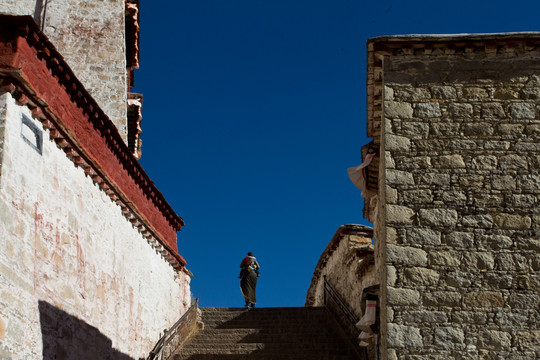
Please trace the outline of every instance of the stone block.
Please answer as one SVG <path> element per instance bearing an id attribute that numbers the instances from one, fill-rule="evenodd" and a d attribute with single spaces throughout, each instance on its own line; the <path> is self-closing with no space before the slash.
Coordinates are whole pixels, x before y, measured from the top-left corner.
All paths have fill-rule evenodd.
<path id="1" fill-rule="evenodd" d="M 533 142 L 529 140 L 525 141 L 518 141 L 515 145 L 514 147 L 515 151 L 520 152 L 540 153 L 540 144 L 536 142 Z"/>
<path id="2" fill-rule="evenodd" d="M 488 229 L 492 228 L 493 224 L 493 220 L 491 216 L 492 215 L 486 214 L 482 215 L 471 215 L 463 216 L 461 223 L 464 227 L 467 227 Z"/>
<path id="3" fill-rule="evenodd" d="M 482 108 L 481 115 L 482 113 L 482 118 L 487 119 L 498 119 L 505 118 L 506 116 L 505 112 L 501 103 L 484 103 L 483 105 L 482 103 Z"/>
<path id="4" fill-rule="evenodd" d="M 387 325 L 387 347 L 396 349 L 407 348 L 421 348 L 423 345 L 422 337 L 420 333 L 420 330 L 416 327 L 401 325 L 391 323 Z"/>
<path id="5" fill-rule="evenodd" d="M 396 88 L 394 92 L 395 98 L 404 101 L 412 102 L 423 101 L 427 100 L 431 98 L 431 93 L 427 88 L 417 87 L 403 87 L 399 88 Z"/>
<path id="6" fill-rule="evenodd" d="M 12 355 L 9 350 L 5 348 L 3 344 L 0 344 L 0 359 L 5 360 L 13 360 Z"/>
<path id="7" fill-rule="evenodd" d="M 517 208 L 524 208 L 529 209 L 533 208 L 536 202 L 536 197 L 533 195 L 524 195 L 514 194 L 507 197 L 507 204 L 512 207 Z"/>
<path id="8" fill-rule="evenodd" d="M 409 172 L 399 170 L 391 169 L 387 169 L 386 172 L 386 183 L 392 185 L 414 185 L 414 181 L 413 174 Z"/>
<path id="9" fill-rule="evenodd" d="M 486 89 L 478 87 L 467 87 L 463 89 L 463 91 L 462 95 L 466 98 L 470 100 L 484 100 L 489 98 L 489 95 Z"/>
<path id="10" fill-rule="evenodd" d="M 450 246 L 460 248 L 472 248 L 474 243 L 474 234 L 469 232 L 452 232 L 444 235 L 444 243 Z"/>
<path id="11" fill-rule="evenodd" d="M 460 306 L 462 297 L 460 293 L 451 291 L 436 291 L 432 292 L 425 292 L 422 294 L 424 306 L 440 308 L 438 307 L 455 307 Z"/>
<path id="12" fill-rule="evenodd" d="M 427 156 L 421 156 L 417 157 L 399 157 L 397 160 L 397 168 L 404 170 L 421 170 L 423 171 L 428 168 L 432 168 L 431 162 L 431 158 Z"/>
<path id="13" fill-rule="evenodd" d="M 430 123 L 429 126 L 430 135 L 443 137 L 448 136 L 461 136 L 461 123 Z"/>
<path id="14" fill-rule="evenodd" d="M 493 175 L 492 177 L 492 181 L 491 186 L 492 184 L 493 189 L 500 190 L 512 190 L 516 189 L 516 181 L 514 177 L 507 175 Z"/>
<path id="15" fill-rule="evenodd" d="M 453 155 L 444 155 L 439 157 L 437 164 L 437 168 L 446 169 L 450 169 L 465 168 L 466 166 L 462 156 L 460 155 L 455 154 Z"/>
<path id="16" fill-rule="evenodd" d="M 466 272 L 460 271 L 454 271 L 447 273 L 444 278 L 446 285 L 451 287 L 458 288 L 463 288 L 470 287 L 472 284 L 471 274 Z"/>
<path id="17" fill-rule="evenodd" d="M 540 253 L 540 239 L 537 237 L 519 237 L 516 241 L 517 248 L 523 251 L 523 250 L 527 251 L 536 252 Z"/>
<path id="18" fill-rule="evenodd" d="M 496 256 L 496 269 L 502 271 L 526 271 L 528 268 L 528 263 L 527 258 L 519 254 L 511 253 L 501 253 Z"/>
<path id="19" fill-rule="evenodd" d="M 413 144 L 419 154 L 430 154 L 443 148 L 450 148 L 451 140 L 447 139 L 427 138 L 429 139 L 412 139 Z"/>
<path id="20" fill-rule="evenodd" d="M 527 290 L 531 289 L 531 280 L 530 276 L 526 275 L 518 275 L 514 277 L 514 285 L 513 287 L 518 290 Z"/>
<path id="21" fill-rule="evenodd" d="M 502 151 L 510 149 L 511 143 L 507 141 L 495 141 L 485 140 L 483 146 L 485 151 L 486 150 L 498 150 Z"/>
<path id="22" fill-rule="evenodd" d="M 386 205 L 386 219 L 387 223 L 392 224 L 412 224 L 414 220 L 415 216 L 415 212 L 411 209 L 407 207 L 403 206 L 395 205 Z"/>
<path id="23" fill-rule="evenodd" d="M 434 86 L 430 88 L 432 93 L 433 98 L 438 99 L 455 99 L 457 96 L 457 92 L 455 88 L 451 86 Z"/>
<path id="24" fill-rule="evenodd" d="M 465 103 L 451 103 L 448 107 L 448 113 L 453 120 L 467 119 L 472 117 L 473 113 L 473 107 L 471 104 Z"/>
<path id="25" fill-rule="evenodd" d="M 0 340 L 5 340 L 6 332 L 6 323 L 4 319 L 0 316 Z"/>
<path id="26" fill-rule="evenodd" d="M 434 330 L 434 344 L 437 348 L 447 350 L 457 350 L 465 348 L 465 337 L 464 333 L 462 329 L 457 327 L 451 327 L 447 326 L 445 327 L 436 327 Z"/>
<path id="27" fill-rule="evenodd" d="M 388 86 L 384 86 L 384 100 L 389 101 L 393 100 L 394 98 L 394 92 L 393 88 L 392 88 Z"/>
<path id="28" fill-rule="evenodd" d="M 387 134 L 385 137 L 385 149 L 388 151 L 401 153 L 406 152 L 410 152 L 411 148 L 411 143 L 409 138 L 402 136 Z"/>
<path id="29" fill-rule="evenodd" d="M 427 103 L 417 103 L 416 106 L 416 113 L 417 117 L 422 118 L 434 118 L 441 117 L 442 115 L 439 105 L 439 103 L 434 102 L 431 102 Z"/>
<path id="30" fill-rule="evenodd" d="M 526 324 L 531 320 L 529 315 L 528 315 L 527 311 L 521 311 L 513 309 L 507 309 L 504 308 L 500 309 L 496 309 L 494 319 L 494 323 L 501 328 L 521 327 Z"/>
<path id="31" fill-rule="evenodd" d="M 526 158 L 516 154 L 509 154 L 511 155 L 506 155 L 499 158 L 499 167 L 503 170 L 525 170 L 525 172 L 528 168 L 528 163 Z"/>
<path id="32" fill-rule="evenodd" d="M 387 263 L 393 264 L 397 264 L 411 266 L 427 266 L 427 254 L 424 250 L 416 248 L 400 246 L 388 244 L 386 254 L 386 259 Z"/>
<path id="33" fill-rule="evenodd" d="M 385 101 L 384 112 L 385 117 L 392 118 L 398 118 L 407 119 L 412 118 L 413 114 L 413 109 L 410 103 L 403 102 L 389 101 Z"/>
<path id="34" fill-rule="evenodd" d="M 399 133 L 404 136 L 411 139 L 418 139 L 427 138 L 429 134 L 429 124 L 422 122 L 416 122 L 408 121 L 402 123 Z"/>
<path id="35" fill-rule="evenodd" d="M 519 347 L 524 350 L 536 352 L 536 356 L 538 356 L 538 352 L 540 348 L 540 330 L 535 329 L 528 331 L 521 331 L 517 333 L 516 339 Z"/>
<path id="36" fill-rule="evenodd" d="M 525 134 L 530 137 L 536 137 L 540 136 L 540 124 L 527 124 L 525 128 Z"/>
<path id="37" fill-rule="evenodd" d="M 517 119 L 534 119 L 535 117 L 535 105 L 530 103 L 512 103 L 509 107 L 509 112 L 512 118 Z"/>
<path id="38" fill-rule="evenodd" d="M 404 282 L 405 282 L 411 285 L 418 286 L 434 286 L 438 284 L 439 280 L 439 273 L 436 271 L 431 269 L 420 267 L 415 267 L 411 268 L 404 269 Z"/>
<path id="39" fill-rule="evenodd" d="M 450 229 L 456 226 L 458 216 L 456 211 L 452 209 L 420 209 L 419 216 L 420 224 L 427 226 L 437 227 Z"/>
<path id="40" fill-rule="evenodd" d="M 442 199 L 446 205 L 463 205 L 467 202 L 467 198 L 466 194 L 462 191 L 444 191 L 442 194 Z"/>
<path id="41" fill-rule="evenodd" d="M 528 100 L 533 100 L 540 99 L 540 89 L 538 88 L 533 87 L 529 88 L 524 88 L 520 90 L 519 95 L 521 99 Z"/>
<path id="42" fill-rule="evenodd" d="M 497 132 L 502 135 L 505 135 L 519 137 L 523 136 L 525 125 L 523 124 L 505 123 L 503 124 L 499 124 L 497 128 Z"/>
<path id="43" fill-rule="evenodd" d="M 385 152 L 385 158 L 384 156 L 385 164 L 386 168 L 389 169 L 394 169 L 395 167 L 395 162 L 391 153 L 389 152 Z"/>
<path id="44" fill-rule="evenodd" d="M 395 267 L 391 265 L 388 265 L 386 268 L 387 272 L 386 276 L 387 286 L 394 287 L 397 281 L 397 272 Z"/>
<path id="45" fill-rule="evenodd" d="M 492 330 L 486 330 L 488 329 L 480 331 L 477 344 L 478 348 L 493 351 L 508 351 L 511 345 L 512 339 L 511 334 L 502 331 Z"/>
<path id="46" fill-rule="evenodd" d="M 471 138 L 480 137 L 485 137 L 492 136 L 494 132 L 494 130 L 493 126 L 487 123 L 475 123 L 471 124 L 467 124 L 463 125 L 463 134 L 467 137 L 473 137 Z"/>
<path id="47" fill-rule="evenodd" d="M 441 244 L 441 233 L 435 230 L 427 228 L 421 228 L 413 227 L 415 228 L 408 229 L 406 233 L 406 242 L 410 244 L 425 245 L 433 245 L 437 246 Z"/>
<path id="48" fill-rule="evenodd" d="M 535 271 L 540 271 L 540 255 L 538 254 L 532 254 L 530 255 L 529 255 L 532 268 Z"/>
<path id="49" fill-rule="evenodd" d="M 490 252 L 468 252 L 463 254 L 462 260 L 462 264 L 473 270 L 492 270 L 495 266 L 495 262 L 493 254 Z"/>
<path id="50" fill-rule="evenodd" d="M 451 319 L 453 323 L 458 324 L 464 324 L 483 325 L 487 323 L 488 319 L 487 313 L 482 311 L 453 311 L 451 315 L 452 319 Z"/>
<path id="51" fill-rule="evenodd" d="M 386 185 L 385 189 L 386 197 L 386 203 L 389 204 L 396 204 L 398 200 L 398 192 L 395 188 L 389 187 L 391 186 Z"/>
<path id="52" fill-rule="evenodd" d="M 481 291 L 477 291 L 475 292 L 469 292 L 464 295 L 464 304 L 468 306 L 475 307 L 501 307 L 505 304 L 503 296 L 499 292 Z"/>
<path id="53" fill-rule="evenodd" d="M 435 311 L 423 310 L 421 311 L 409 311 L 405 312 L 402 316 L 404 322 L 409 323 L 419 324 L 426 323 L 443 323 L 448 322 L 448 314 L 443 311 Z"/>
<path id="54" fill-rule="evenodd" d="M 409 306 L 416 307 L 420 306 L 420 295 L 417 290 L 400 288 L 388 287 L 387 290 L 387 305 L 392 307 L 399 306 Z"/>
<path id="55" fill-rule="evenodd" d="M 460 187 L 466 187 L 474 188 L 483 187 L 485 181 L 486 181 L 484 176 L 471 174 L 471 175 L 466 174 L 459 177 L 459 183 Z"/>
<path id="56" fill-rule="evenodd" d="M 519 98 L 519 94 L 518 92 L 511 89 L 503 88 L 503 89 L 496 90 L 494 94 L 494 98 L 498 100 L 510 100 L 517 99 Z"/>
<path id="57" fill-rule="evenodd" d="M 513 279 L 512 275 L 508 275 L 500 272 L 490 273 L 485 273 L 484 276 L 485 281 L 483 286 L 487 288 L 494 289 L 509 289 L 512 287 Z"/>
<path id="58" fill-rule="evenodd" d="M 430 259 L 429 264 L 432 265 L 452 268 L 456 268 L 460 266 L 461 262 L 459 253 L 454 251 L 438 251 L 429 253 Z"/>
<path id="59" fill-rule="evenodd" d="M 529 216 L 516 215 L 512 214 L 502 213 L 494 216 L 493 218 L 494 224 L 498 227 L 502 229 L 515 230 L 525 230 L 531 228 L 532 221 Z"/>
<path id="60" fill-rule="evenodd" d="M 448 149 L 459 152 L 467 151 L 474 151 L 478 150 L 479 146 L 478 142 L 474 140 L 470 140 L 457 138 L 452 140 L 448 142 L 448 146 L 447 144 Z M 439 149 L 436 150 L 440 150 L 440 147 Z"/>
<path id="61" fill-rule="evenodd" d="M 386 227 L 386 243 L 389 244 L 397 244 L 398 242 L 398 237 L 397 230 L 394 228 L 390 227 Z"/>
<path id="62" fill-rule="evenodd" d="M 508 296 L 507 303 L 512 309 L 525 309 L 538 310 L 540 307 L 540 294 L 536 293 L 513 293 Z"/>
<path id="63" fill-rule="evenodd" d="M 400 192 L 401 196 L 401 201 L 407 204 L 429 204 L 433 203 L 434 198 L 431 189 L 422 189 L 420 190 L 406 190 Z"/>
<path id="64" fill-rule="evenodd" d="M 511 238 L 507 236 L 503 235 L 486 235 L 481 238 L 481 240 L 485 245 L 488 248 L 495 250 L 507 249 L 511 247 L 513 243 Z"/>
<path id="65" fill-rule="evenodd" d="M 540 175 L 534 174 L 530 174 L 526 175 L 520 176 L 517 178 L 517 182 L 522 190 L 522 192 L 533 193 L 540 193 Z"/>

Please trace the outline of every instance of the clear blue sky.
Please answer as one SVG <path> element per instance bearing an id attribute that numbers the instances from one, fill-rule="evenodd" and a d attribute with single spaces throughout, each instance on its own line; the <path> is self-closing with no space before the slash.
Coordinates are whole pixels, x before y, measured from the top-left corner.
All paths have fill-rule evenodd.
<path id="1" fill-rule="evenodd" d="M 141 68 L 135 72 L 135 91 L 144 93 L 142 165 L 178 214 L 184 218 L 186 225 L 179 234 L 178 248 L 193 273 L 192 290 L 202 306 L 242 306 L 243 302 L 237 277 L 241 258 L 252 250 L 262 266 L 257 292 L 259 306 L 303 306 L 314 268 L 322 252 L 339 226 L 348 223 L 369 224 L 362 216 L 363 203 L 360 192 L 349 181 L 346 168 L 361 163 L 360 148 L 370 141 L 366 136 L 366 40 L 371 37 L 396 34 L 479 33 L 539 30 L 540 1 L 441 1 L 255 0 L 170 0 L 157 2 L 141 0 Z"/>

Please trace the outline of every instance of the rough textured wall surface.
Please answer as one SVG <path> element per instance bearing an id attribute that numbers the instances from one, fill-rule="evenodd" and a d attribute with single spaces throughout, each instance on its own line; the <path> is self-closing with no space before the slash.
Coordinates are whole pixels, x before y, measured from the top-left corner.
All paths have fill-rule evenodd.
<path id="1" fill-rule="evenodd" d="M 31 146 L 35 143 L 31 129 L 20 122 L 23 113 L 31 120 L 31 114 L 28 108 L 16 105 L 9 93 L 0 97 L 0 155 L 0 351 L 0 359 L 48 359 L 64 357 L 85 359 L 92 358 L 136 359 L 146 357 L 164 329 L 170 327 L 190 305 L 189 278 L 185 273 L 175 271 L 148 243 L 122 214 L 120 208 L 84 174 L 83 170 L 74 166 L 44 131 L 42 155 Z M 38 130 L 43 128 L 39 122 L 32 121 Z"/>
<path id="2" fill-rule="evenodd" d="M 66 0 L 46 1 L 25 0 L 21 1 L 1 0 L 1 12 L 19 15 L 29 15 L 33 17 L 48 38 L 62 55 L 77 77 L 116 126 L 123 139 L 127 142 L 127 88 L 125 44 L 125 27 L 124 22 L 125 0 L 84 0 L 70 1 Z"/>
<path id="3" fill-rule="evenodd" d="M 331 251 L 327 248 L 323 254 L 324 259 L 320 267 L 315 270 L 316 274 L 308 291 L 306 305 L 311 306 L 324 306 L 324 276 L 326 276 L 327 280 L 338 292 L 341 296 L 348 304 L 358 318 L 362 318 L 362 297 L 364 289 L 379 284 L 378 278 L 376 278 L 373 265 L 373 248 L 370 238 L 349 234 L 345 234 L 335 245 L 335 249 Z M 364 251 L 364 256 L 357 256 L 357 251 Z"/>
<path id="4" fill-rule="evenodd" d="M 386 294 L 387 347 L 389 359 L 536 359 L 540 357 L 540 165 L 540 53 L 536 51 L 515 51 L 511 47 L 509 52 L 456 54 L 386 56 L 384 60 L 384 148 L 385 162 L 384 214 L 386 226 L 386 259 L 388 272 Z"/>

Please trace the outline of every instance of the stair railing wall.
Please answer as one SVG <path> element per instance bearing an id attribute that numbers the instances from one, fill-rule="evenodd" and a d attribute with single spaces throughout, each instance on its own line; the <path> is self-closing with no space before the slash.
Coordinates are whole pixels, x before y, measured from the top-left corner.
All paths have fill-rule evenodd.
<path id="1" fill-rule="evenodd" d="M 367 356 L 365 348 L 360 348 L 358 344 L 358 337 L 361 331 L 357 329 L 356 324 L 359 320 L 348 304 L 331 284 L 324 275 L 323 277 L 324 301 L 325 306 L 335 317 L 342 327 L 350 341 L 352 343 L 362 359 L 367 359 Z"/>
<path id="2" fill-rule="evenodd" d="M 197 324 L 199 316 L 198 312 L 198 299 L 195 299 L 194 303 L 170 329 L 165 329 L 163 335 L 153 348 L 146 360 L 165 360 L 175 353 L 176 350 L 190 337 L 199 329 Z"/>
<path id="3" fill-rule="evenodd" d="M 347 327 L 351 326 L 355 335 L 358 336 L 360 332 L 355 326 L 359 319 L 354 313 L 346 302 L 337 291 L 326 278 L 326 275 L 323 276 L 324 286 L 324 302 L 325 306 L 335 313 L 341 319 L 345 319 Z"/>

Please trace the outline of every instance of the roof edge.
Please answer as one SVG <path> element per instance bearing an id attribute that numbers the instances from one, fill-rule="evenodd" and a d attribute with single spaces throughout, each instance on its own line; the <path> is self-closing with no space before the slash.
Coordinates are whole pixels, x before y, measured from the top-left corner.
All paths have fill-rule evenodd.
<path id="1" fill-rule="evenodd" d="M 6 27 L 13 27 L 20 37 L 25 37 L 29 45 L 36 49 L 41 59 L 47 66 L 52 73 L 70 94 L 72 99 L 92 121 L 94 126 L 106 141 L 115 155 L 126 168 L 131 176 L 149 197 L 158 207 L 176 230 L 180 230 L 185 225 L 183 220 L 172 208 L 165 199 L 163 195 L 156 187 L 139 163 L 130 152 L 113 123 L 77 78 L 62 56 L 48 39 L 39 29 L 33 18 L 28 15 L 19 16 L 0 14 L 0 22 Z"/>
<path id="2" fill-rule="evenodd" d="M 494 33 L 469 33 L 447 34 L 413 34 L 391 35 L 384 35 L 375 37 L 368 39 L 367 43 L 384 42 L 403 42 L 416 41 L 437 42 L 442 43 L 456 41 L 482 41 L 514 39 L 540 39 L 540 31 L 536 32 L 516 32 Z"/>
<path id="3" fill-rule="evenodd" d="M 185 223 L 173 210 L 130 152 L 114 125 L 76 77 L 62 57 L 37 26 L 31 16 L 22 16 L 0 15 L 0 47 L 4 47 L 0 53 L 0 87 L 3 92 L 9 92 L 19 104 L 30 108 L 34 117 L 42 123 L 44 129 L 49 130 L 50 137 L 75 165 L 84 169 L 85 173 L 115 202 L 120 206 L 124 215 L 152 246 L 159 253 L 177 270 L 187 271 L 185 259 L 177 253 L 176 233 Z M 96 151 L 91 144 L 102 149 Z M 65 104 L 68 112 L 60 104 Z M 103 153 L 103 158 L 95 156 Z"/>

